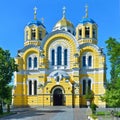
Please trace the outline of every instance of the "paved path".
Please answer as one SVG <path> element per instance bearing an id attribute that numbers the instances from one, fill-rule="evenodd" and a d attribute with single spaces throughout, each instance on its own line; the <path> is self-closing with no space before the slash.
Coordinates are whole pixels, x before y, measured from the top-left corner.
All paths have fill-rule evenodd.
<path id="1" fill-rule="evenodd" d="M 24 108 L 14 109 L 14 112 L 16 112 L 16 114 L 4 117 L 5 118 L 0 118 L 0 120 L 87 120 L 86 111 L 88 109 L 84 108 L 77 108 L 61 107 L 48 107 L 42 108 L 36 107 L 38 108 Z M 120 118 L 112 118 L 111 116 L 107 117 L 108 116 L 102 116 L 104 117 L 99 117 L 99 120 L 120 120 Z"/>
<path id="2" fill-rule="evenodd" d="M 12 115 L 4 117 L 5 118 L 0 118 L 0 120 L 87 120 L 86 113 L 86 109 L 84 108 L 80 109 L 82 108 L 76 108 L 60 107 L 44 107 L 46 108 L 43 108 L 39 109 L 41 108 L 27 109 L 29 108 L 23 109 L 17 109 L 16 108 L 17 114 Z"/>

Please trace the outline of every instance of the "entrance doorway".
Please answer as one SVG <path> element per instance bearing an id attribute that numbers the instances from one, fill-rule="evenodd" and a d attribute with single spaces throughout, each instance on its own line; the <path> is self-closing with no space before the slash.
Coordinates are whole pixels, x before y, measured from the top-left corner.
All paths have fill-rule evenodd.
<path id="1" fill-rule="evenodd" d="M 53 105 L 56 106 L 61 106 L 65 104 L 63 104 L 64 102 L 64 96 L 61 89 L 59 88 L 58 88 L 54 90 L 53 97 Z"/>

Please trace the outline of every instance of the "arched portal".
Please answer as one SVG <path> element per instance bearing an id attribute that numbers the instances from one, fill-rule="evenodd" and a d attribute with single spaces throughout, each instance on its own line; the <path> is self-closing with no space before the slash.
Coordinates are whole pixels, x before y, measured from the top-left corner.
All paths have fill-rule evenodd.
<path id="1" fill-rule="evenodd" d="M 60 106 L 64 105 L 64 97 L 63 90 L 60 88 L 55 88 L 53 92 L 53 106 Z"/>

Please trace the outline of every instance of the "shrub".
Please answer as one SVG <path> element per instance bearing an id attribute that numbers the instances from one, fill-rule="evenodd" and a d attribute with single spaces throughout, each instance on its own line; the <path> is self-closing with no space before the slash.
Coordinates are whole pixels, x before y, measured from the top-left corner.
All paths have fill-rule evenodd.
<path id="1" fill-rule="evenodd" d="M 90 107 L 92 111 L 93 114 L 97 113 L 96 112 L 96 108 L 97 108 L 96 104 L 92 103 L 91 103 Z"/>

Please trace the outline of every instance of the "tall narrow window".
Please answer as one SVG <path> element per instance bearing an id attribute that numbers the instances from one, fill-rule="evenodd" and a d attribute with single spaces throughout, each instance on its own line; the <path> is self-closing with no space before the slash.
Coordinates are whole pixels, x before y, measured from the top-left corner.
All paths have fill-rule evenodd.
<path id="1" fill-rule="evenodd" d="M 37 81 L 35 79 L 34 84 L 34 95 L 37 95 Z"/>
<path id="2" fill-rule="evenodd" d="M 65 49 L 64 52 L 64 65 L 67 65 L 67 56 L 68 58 L 67 53 L 67 49 Z"/>
<path id="3" fill-rule="evenodd" d="M 90 31 L 89 27 L 85 27 L 85 37 L 88 38 L 89 38 Z"/>
<path id="4" fill-rule="evenodd" d="M 61 62 L 62 58 L 62 49 L 60 45 L 57 49 L 57 65 L 61 65 L 62 64 L 62 60 Z"/>
<path id="5" fill-rule="evenodd" d="M 83 95 L 87 94 L 86 93 L 86 80 L 83 80 Z"/>
<path id="6" fill-rule="evenodd" d="M 30 56 L 28 59 L 28 67 L 31 68 L 32 66 L 32 58 Z"/>
<path id="7" fill-rule="evenodd" d="M 32 81 L 30 79 L 29 84 L 29 95 L 32 95 Z"/>
<path id="8" fill-rule="evenodd" d="M 79 38 L 83 37 L 82 36 L 82 31 L 83 30 L 79 29 Z"/>
<path id="9" fill-rule="evenodd" d="M 93 28 L 93 38 L 96 38 L 96 30 L 97 29 Z"/>
<path id="10" fill-rule="evenodd" d="M 89 78 L 88 83 L 88 89 L 92 90 L 91 89 L 91 80 Z"/>
<path id="11" fill-rule="evenodd" d="M 31 39 L 34 40 L 35 40 L 36 36 L 36 32 L 35 29 L 32 29 L 31 34 Z"/>
<path id="12" fill-rule="evenodd" d="M 88 66 L 91 67 L 92 65 L 92 56 L 89 56 L 88 59 Z"/>
<path id="13" fill-rule="evenodd" d="M 83 65 L 83 67 L 86 67 L 86 56 L 83 56 L 82 60 L 83 59 L 82 61 Z"/>
<path id="14" fill-rule="evenodd" d="M 39 39 L 42 40 L 42 31 L 39 31 Z"/>
<path id="15" fill-rule="evenodd" d="M 55 65 L 55 50 L 52 50 L 52 58 L 51 56 L 52 65 Z"/>
<path id="16" fill-rule="evenodd" d="M 37 68 L 37 57 L 35 57 L 34 60 L 34 68 Z"/>

